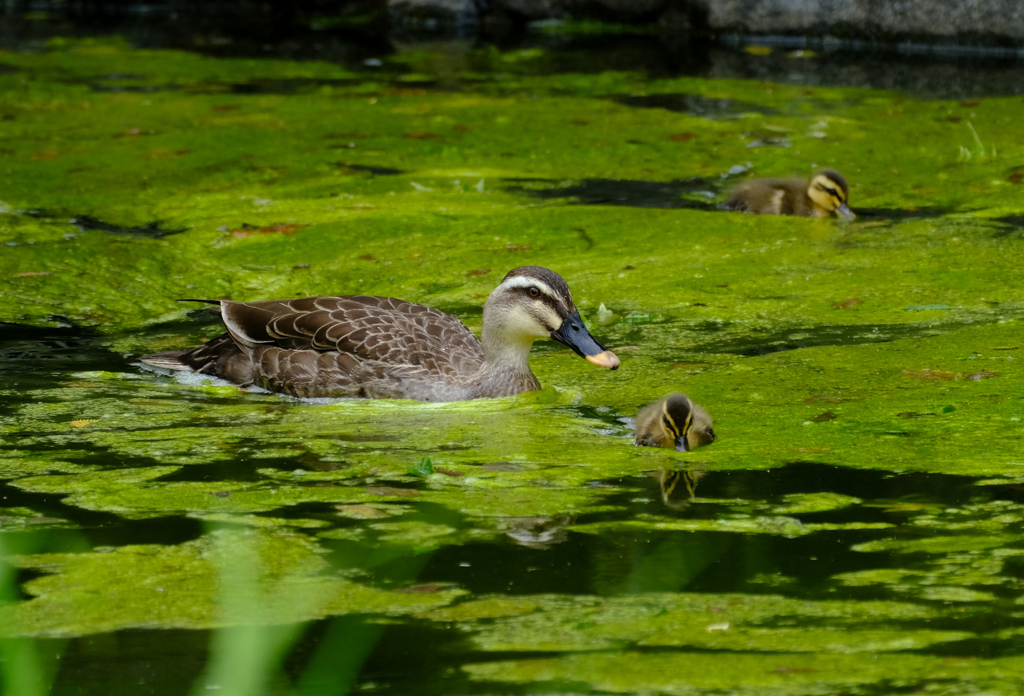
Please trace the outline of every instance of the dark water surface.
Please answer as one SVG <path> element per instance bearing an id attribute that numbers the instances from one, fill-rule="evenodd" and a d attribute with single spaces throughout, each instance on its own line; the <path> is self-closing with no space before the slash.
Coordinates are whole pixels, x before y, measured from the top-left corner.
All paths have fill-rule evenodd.
<path id="1" fill-rule="evenodd" d="M 604 500 L 610 511 L 521 520 L 496 539 L 448 546 L 410 556 L 402 546 L 367 549 L 357 542 L 326 541 L 327 560 L 336 573 L 360 569 L 363 581 L 382 588 L 458 586 L 478 597 L 587 596 L 611 598 L 678 592 L 725 596 L 788 596 L 807 602 L 836 600 L 835 576 L 895 567 L 892 554 L 855 551 L 856 545 L 897 535 L 912 539 L 918 535 L 905 523 L 919 510 L 950 510 L 965 506 L 1004 505 L 1015 510 L 1024 504 L 1024 486 L 977 487 L 973 477 L 936 474 L 900 474 L 844 468 L 810 461 L 794 461 L 771 470 L 706 472 L 677 486 L 674 497 L 651 471 L 603 483 L 616 491 Z M 480 652 L 452 624 L 424 619 L 396 622 L 358 614 L 309 622 L 300 627 L 270 691 L 279 692 L 289 680 L 303 693 L 344 693 L 350 688 L 388 694 L 480 693 L 481 684 L 463 676 L 465 664 L 545 656 L 546 651 L 517 646 L 514 651 Z M 36 641 L 37 656 L 54 694 L 121 693 L 177 694 L 214 683 L 204 673 L 215 631 L 132 628 L 65 639 Z M 30 508 L 42 517 L 66 521 L 70 528 L 20 533 L 14 548 L 52 553 L 86 553 L 116 546 L 175 545 L 198 540 L 206 533 L 198 520 L 175 516 L 135 521 L 62 503 L 59 496 L 34 493 L 0 484 L 5 507 Z M 42 390 L 66 378 L 68 368 L 79 372 L 123 368 L 121 357 L 108 351 L 94 335 L 74 329 L 41 329 L 7 324 L 0 336 L 1 386 L 6 394 L 16 393 L 18 386 Z M 740 509 L 765 512 L 793 497 L 823 493 L 849 496 L 859 504 L 765 523 L 798 526 L 789 533 L 744 534 L 732 532 L 617 529 L 615 525 L 651 513 L 668 520 L 717 520 Z M 936 654 L 948 659 L 1015 654 L 1012 643 L 965 641 L 944 644 Z M 249 480 L 252 466 L 241 460 L 232 465 L 192 466 L 187 477 L 171 475 L 167 480 Z M 474 521 L 438 506 L 422 505 L 405 520 L 470 529 Z M 334 519 L 332 505 L 304 504 L 287 511 L 286 519 Z M 884 586 L 856 588 L 851 595 L 861 601 L 890 599 L 892 590 Z M 608 524 L 601 535 L 565 532 L 565 525 Z M 802 536 L 795 530 L 802 524 L 835 524 L 838 529 Z M 108 455 L 86 452 L 76 461 L 102 463 L 111 466 Z M 495 686 L 505 693 L 532 693 L 534 686 Z M 117 467 L 148 466 L 149 462 L 121 459 Z M 23 570 L 17 578 L 24 583 L 41 574 Z M 950 629 L 963 623 L 951 618 L 940 622 Z M 17 400 L 6 400 L 5 409 L 17 408 Z M 297 462 L 284 460 L 279 467 L 294 467 Z M 883 529 L 856 529 L 876 524 Z"/>

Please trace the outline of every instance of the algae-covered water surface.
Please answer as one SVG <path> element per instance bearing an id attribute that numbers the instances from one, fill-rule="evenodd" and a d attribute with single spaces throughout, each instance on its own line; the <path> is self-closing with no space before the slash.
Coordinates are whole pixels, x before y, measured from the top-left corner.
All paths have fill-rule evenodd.
<path id="1" fill-rule="evenodd" d="M 0 672 L 4 693 L 273 693 L 1016 694 L 1024 687 L 1024 329 L 1024 98 L 1009 95 L 949 100 L 914 93 L 600 69 L 600 61 L 558 59 L 553 48 L 506 50 L 443 45 L 412 49 L 354 65 L 139 49 L 120 39 L 60 40 L 0 55 Z M 398 400 L 302 400 L 144 368 L 140 355 L 194 346 L 221 333 L 218 316 L 178 298 L 252 300 L 354 294 L 394 296 L 443 309 L 479 333 L 483 301 L 509 269 L 543 265 L 564 275 L 593 334 L 623 359 L 615 373 L 591 366 L 557 343 L 538 341 L 530 363 L 545 388 L 515 397 L 436 405 Z M 752 216 L 716 210 L 730 187 L 753 176 L 807 175 L 826 165 L 847 175 L 855 220 Z M 718 442 L 687 453 L 631 446 L 636 410 L 673 390 L 684 391 L 713 414 Z"/>

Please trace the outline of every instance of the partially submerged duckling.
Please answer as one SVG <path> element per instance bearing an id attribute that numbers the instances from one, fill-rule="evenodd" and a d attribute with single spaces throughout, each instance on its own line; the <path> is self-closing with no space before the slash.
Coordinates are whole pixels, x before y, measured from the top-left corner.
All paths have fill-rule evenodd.
<path id="1" fill-rule="evenodd" d="M 756 214 L 789 215 L 816 217 L 825 217 L 834 213 L 851 220 L 856 217 L 847 204 L 849 196 L 849 184 L 842 174 L 832 169 L 823 169 L 816 173 L 808 183 L 798 179 L 765 178 L 752 180 L 736 186 L 721 207 L 726 209 Z"/>
<path id="2" fill-rule="evenodd" d="M 686 452 L 696 447 L 713 443 L 717 437 L 712 428 L 712 419 L 705 410 L 691 401 L 686 395 L 679 393 L 672 393 L 641 410 L 636 417 L 635 445 L 669 448 L 674 448 L 679 452 Z"/>

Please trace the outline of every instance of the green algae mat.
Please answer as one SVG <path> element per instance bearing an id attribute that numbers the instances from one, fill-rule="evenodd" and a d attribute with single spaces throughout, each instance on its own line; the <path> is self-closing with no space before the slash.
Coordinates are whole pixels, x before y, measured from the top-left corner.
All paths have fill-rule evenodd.
<path id="1" fill-rule="evenodd" d="M 548 51 L 438 47 L 402 52 L 374 66 L 209 57 L 166 50 L 137 50 L 117 40 L 60 41 L 32 53 L 0 52 L 0 689 L 11 694 L 139 693 L 268 693 L 1017 694 L 1024 688 L 1024 177 L 1024 99 L 1006 96 L 953 103 L 879 91 L 619 72 L 559 73 Z M 322 294 L 379 294 L 448 310 L 479 332 L 483 301 L 508 270 L 519 265 L 545 265 L 565 276 L 594 335 L 623 358 L 616 373 L 592 367 L 558 344 L 538 342 L 531 363 L 545 389 L 518 397 L 449 404 L 301 400 L 143 369 L 138 355 L 192 346 L 221 333 L 217 317 L 178 298 L 270 299 Z M 717 211 L 729 187 L 752 176 L 805 175 L 827 165 L 848 176 L 856 221 L 759 217 Z M 632 418 L 640 407 L 672 390 L 685 391 L 715 417 L 716 444 L 686 454 L 632 447 Z"/>

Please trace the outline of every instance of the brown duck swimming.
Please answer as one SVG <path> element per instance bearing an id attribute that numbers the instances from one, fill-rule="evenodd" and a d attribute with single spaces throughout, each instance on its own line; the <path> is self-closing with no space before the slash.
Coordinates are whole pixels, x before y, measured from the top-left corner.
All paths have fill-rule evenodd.
<path id="1" fill-rule="evenodd" d="M 856 217 L 847 204 L 849 196 L 849 185 L 842 174 L 832 169 L 823 169 L 816 173 L 809 182 L 796 179 L 765 178 L 752 180 L 735 186 L 721 208 L 757 214 L 809 216 L 814 217 L 825 217 L 834 213 L 850 220 Z"/>
<path id="2" fill-rule="evenodd" d="M 157 367 L 212 375 L 246 387 L 254 385 L 273 391 L 303 397 L 407 398 L 423 401 L 454 401 L 507 396 L 541 388 L 528 363 L 531 346 L 537 338 L 554 338 L 596 365 L 615 370 L 621 361 L 591 336 L 584 325 L 563 277 L 545 267 L 527 266 L 511 270 L 485 302 L 480 340 L 457 318 L 423 305 L 391 298 L 363 296 L 313 297 L 290 300 L 246 302 L 206 301 L 219 306 L 226 333 L 192 350 L 145 355 L 141 361 Z"/>
<path id="3" fill-rule="evenodd" d="M 639 446 L 674 448 L 679 452 L 687 452 L 696 447 L 711 444 L 717 439 L 712 427 L 712 419 L 705 410 L 691 401 L 686 395 L 679 393 L 672 393 L 641 410 L 636 417 L 635 444 Z"/>

